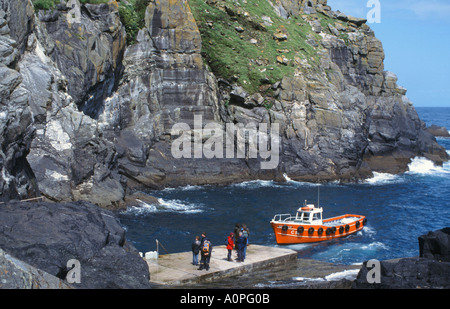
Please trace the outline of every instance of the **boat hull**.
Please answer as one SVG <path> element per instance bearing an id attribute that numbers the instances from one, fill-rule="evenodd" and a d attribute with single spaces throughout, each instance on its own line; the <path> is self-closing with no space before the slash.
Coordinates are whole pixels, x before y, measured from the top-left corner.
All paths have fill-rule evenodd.
<path id="1" fill-rule="evenodd" d="M 366 222 L 365 216 L 355 215 L 344 215 L 339 217 L 323 220 L 323 225 L 306 224 L 302 224 L 291 221 L 271 221 L 271 225 L 274 231 L 277 244 L 283 245 L 284 244 L 296 244 L 320 242 L 348 236 L 357 232 L 363 229 Z M 349 220 L 354 219 L 354 220 L 345 222 L 346 219 Z M 335 224 L 332 222 L 338 222 Z M 344 222 L 346 223 L 338 223 L 340 222 Z"/>

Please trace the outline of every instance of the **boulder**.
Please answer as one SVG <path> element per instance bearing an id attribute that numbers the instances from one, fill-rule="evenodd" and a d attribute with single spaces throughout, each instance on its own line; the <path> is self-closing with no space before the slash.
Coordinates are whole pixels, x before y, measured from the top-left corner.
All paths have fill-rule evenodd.
<path id="1" fill-rule="evenodd" d="M 62 280 L 30 265 L 6 253 L 0 248 L 0 268 L 1 276 L 0 289 L 71 289 L 71 286 Z"/>
<path id="2" fill-rule="evenodd" d="M 450 137 L 450 134 L 448 129 L 444 127 L 438 126 L 433 124 L 429 127 L 427 127 L 426 131 L 437 137 Z"/>
<path id="3" fill-rule="evenodd" d="M 431 231 L 427 234 L 423 235 L 418 238 L 419 242 L 420 257 L 441 261 L 450 262 L 450 228 L 446 228 L 436 231 Z"/>
<path id="4" fill-rule="evenodd" d="M 449 248 L 450 232 L 450 228 L 444 228 L 442 230 L 431 232 L 418 238 L 419 242 L 420 257 L 414 257 L 383 261 L 380 262 L 380 283 L 368 283 L 367 278 L 368 273 L 367 262 L 364 262 L 362 267 L 356 279 L 353 283 L 352 288 L 357 289 L 435 289 L 446 289 L 450 288 L 450 252 Z"/>
<path id="5" fill-rule="evenodd" d="M 68 273 L 67 262 L 72 259 L 79 260 L 81 269 L 81 283 L 71 283 L 74 288 L 148 288 L 150 276 L 147 264 L 139 255 L 138 251 L 126 240 L 125 233 L 118 220 L 112 212 L 100 208 L 88 202 L 78 202 L 61 204 L 55 203 L 28 203 L 10 202 L 0 207 L 0 246 L 5 252 L 30 265 L 64 281 Z"/>

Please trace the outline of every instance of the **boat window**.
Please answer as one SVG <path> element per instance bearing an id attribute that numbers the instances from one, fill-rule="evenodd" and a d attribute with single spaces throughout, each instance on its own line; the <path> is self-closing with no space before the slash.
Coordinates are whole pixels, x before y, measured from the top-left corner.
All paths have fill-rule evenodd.
<path id="1" fill-rule="evenodd" d="M 310 213 L 303 213 L 303 219 L 304 221 L 308 221 L 309 219 L 309 217 Z"/>
<path id="2" fill-rule="evenodd" d="M 319 213 L 314 213 L 313 216 L 313 220 L 321 220 L 321 214 Z"/>

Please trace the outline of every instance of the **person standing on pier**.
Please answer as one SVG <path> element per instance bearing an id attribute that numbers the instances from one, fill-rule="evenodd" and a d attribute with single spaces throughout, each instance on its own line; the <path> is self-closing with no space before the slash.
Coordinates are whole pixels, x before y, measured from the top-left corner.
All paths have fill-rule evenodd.
<path id="1" fill-rule="evenodd" d="M 228 251 L 227 261 L 232 261 L 231 254 L 232 256 L 232 252 L 234 245 L 234 234 L 232 231 L 229 236 L 227 238 L 227 242 L 226 247 Z"/>
<path id="2" fill-rule="evenodd" d="M 197 269 L 200 270 L 204 269 L 209 270 L 209 265 L 213 247 L 211 242 L 206 236 L 206 232 L 202 233 L 202 238 L 201 240 L 200 251 L 201 256 L 200 267 Z"/>
<path id="3" fill-rule="evenodd" d="M 238 255 L 238 262 L 244 262 L 245 257 L 244 256 L 244 250 L 246 246 L 246 239 L 243 237 L 242 232 L 239 232 L 239 236 L 236 242 L 236 246 Z"/>
<path id="4" fill-rule="evenodd" d="M 198 255 L 200 251 L 200 244 L 201 246 L 200 238 L 201 237 L 197 236 L 196 237 L 193 243 L 192 243 L 193 261 L 193 265 L 199 265 L 198 260 Z"/>
<path id="5" fill-rule="evenodd" d="M 245 246 L 243 252 L 243 259 L 247 258 L 246 257 L 246 252 L 247 248 L 249 241 L 248 243 L 249 233 L 250 235 L 249 230 L 246 224 L 243 224 L 242 227 L 242 235 L 245 239 Z"/>

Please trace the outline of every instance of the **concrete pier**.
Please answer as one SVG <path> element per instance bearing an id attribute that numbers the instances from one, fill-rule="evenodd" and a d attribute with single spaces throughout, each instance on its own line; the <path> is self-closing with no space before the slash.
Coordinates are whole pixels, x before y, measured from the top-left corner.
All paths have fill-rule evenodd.
<path id="1" fill-rule="evenodd" d="M 233 276 L 257 269 L 293 262 L 297 261 L 297 252 L 293 250 L 287 249 L 256 245 L 251 244 L 247 248 L 246 258 L 244 262 L 237 262 L 235 252 L 233 249 L 233 261 L 227 261 L 226 257 L 228 252 L 225 246 L 214 246 L 210 261 L 210 268 L 208 271 L 204 270 L 198 270 L 198 266 L 192 265 L 192 252 L 187 252 L 164 255 L 160 255 L 157 260 L 146 260 L 149 267 L 151 282 L 156 284 L 165 285 L 178 285 L 191 284 Z"/>

